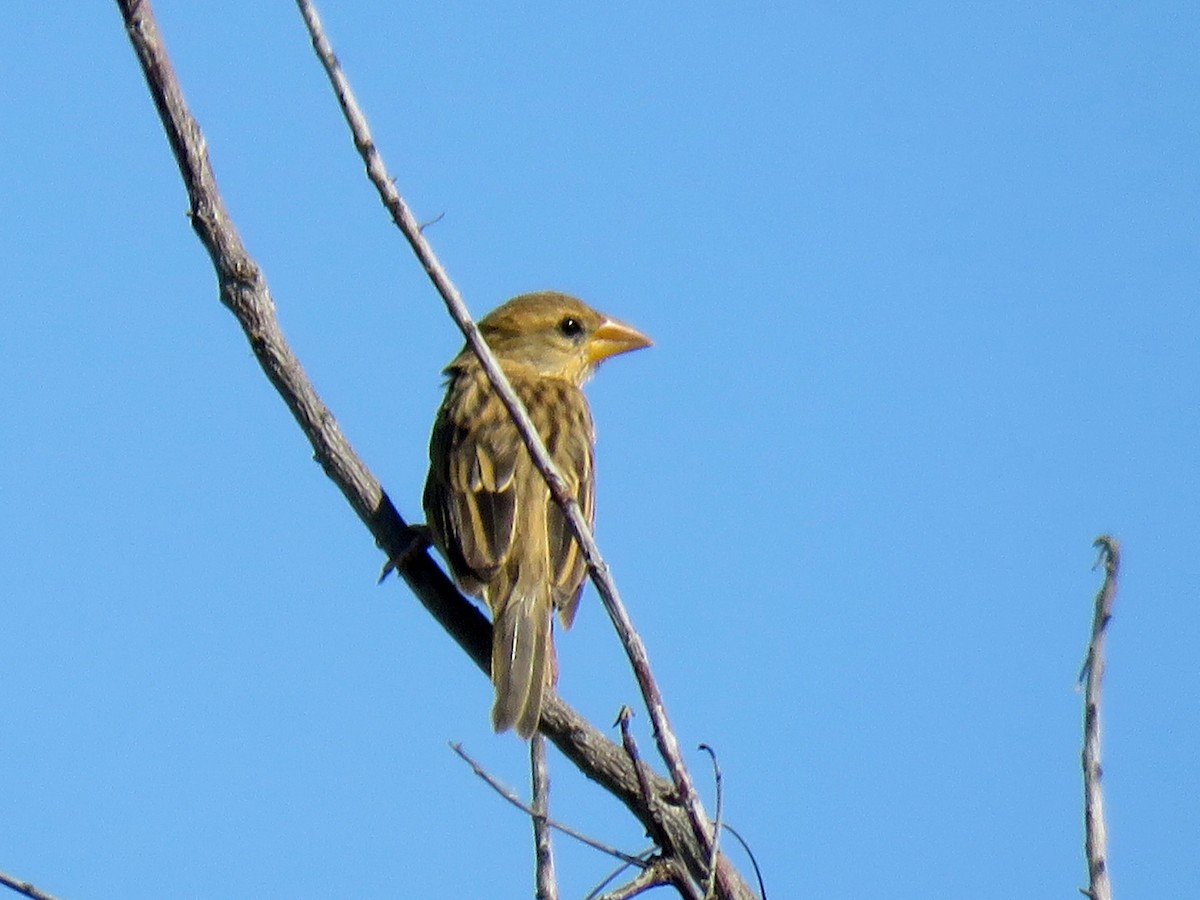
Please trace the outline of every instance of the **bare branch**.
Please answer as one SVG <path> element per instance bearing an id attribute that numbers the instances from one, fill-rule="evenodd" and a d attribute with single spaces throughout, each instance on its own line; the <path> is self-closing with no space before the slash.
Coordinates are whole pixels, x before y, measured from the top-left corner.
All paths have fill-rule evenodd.
<path id="1" fill-rule="evenodd" d="M 27 882 L 21 881 L 3 872 L 0 872 L 0 886 L 7 887 L 16 892 L 34 900 L 58 900 L 54 896 L 44 892 Z"/>
<path id="2" fill-rule="evenodd" d="M 422 228 L 396 188 L 371 135 L 369 127 L 330 44 L 313 4 L 307 0 L 297 0 L 317 53 L 333 87 L 367 171 L 391 217 L 403 233 L 483 367 L 497 393 L 508 410 L 531 455 L 577 539 L 587 561 L 594 582 L 628 656 L 649 712 L 658 746 L 704 856 L 708 856 L 714 836 L 682 756 L 679 743 L 669 723 L 662 694 L 651 670 L 647 652 L 622 602 L 613 579 L 574 496 L 549 455 L 528 414 L 473 321 L 458 290 L 445 271 L 422 232 Z"/>
<path id="3" fill-rule="evenodd" d="M 1119 543 L 1113 538 L 1104 534 L 1093 543 L 1101 551 L 1096 566 L 1104 563 L 1105 579 L 1095 601 L 1091 637 L 1081 678 L 1085 686 L 1084 744 L 1082 756 L 1085 797 L 1085 850 L 1089 873 L 1089 886 L 1081 892 L 1095 900 L 1111 900 L 1112 893 L 1107 860 L 1107 837 L 1104 802 L 1100 745 L 1101 737 L 1101 693 L 1105 664 L 1104 650 L 1107 625 L 1111 619 L 1117 588 L 1120 560 Z"/>
<path id="4" fill-rule="evenodd" d="M 546 751 L 546 743 L 543 735 L 535 732 L 530 741 L 532 796 L 531 820 L 533 824 L 536 868 L 536 900 L 558 900 L 558 894 L 548 815 L 550 782 Z"/>
<path id="5" fill-rule="evenodd" d="M 189 196 L 191 224 L 214 264 L 221 300 L 238 320 L 258 362 L 312 444 L 315 459 L 341 491 L 415 595 L 486 675 L 490 668 L 491 625 L 480 611 L 461 595 L 430 555 L 416 547 L 424 537 L 402 519 L 375 477 L 355 453 L 304 372 L 281 331 L 265 277 L 244 246 L 226 210 L 209 161 L 204 136 L 187 107 L 148 0 L 116 0 Z M 651 810 L 643 803 L 635 769 L 616 746 L 554 694 L 545 700 L 541 729 L 582 772 L 618 797 L 648 828 L 659 827 L 687 861 L 689 871 L 702 872 L 707 848 L 697 846 L 689 816 L 671 804 L 672 786 L 656 776 L 649 782 L 659 802 Z M 753 896 L 732 868 L 730 897 Z"/>

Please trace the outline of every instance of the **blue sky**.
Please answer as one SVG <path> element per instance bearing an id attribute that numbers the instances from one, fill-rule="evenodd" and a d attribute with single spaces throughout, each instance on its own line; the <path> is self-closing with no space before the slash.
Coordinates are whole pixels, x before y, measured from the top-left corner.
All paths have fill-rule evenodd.
<path id="1" fill-rule="evenodd" d="M 1123 541 L 1126 567 L 1111 635 L 1105 756 L 1115 890 L 1130 897 L 1185 896 L 1200 832 L 1200 672 L 1193 647 L 1200 628 L 1200 365 L 1200 64 L 1200 14 L 1193 3 L 519 6 L 354 4 L 321 12 L 399 186 L 422 220 L 445 216 L 428 234 L 475 313 L 525 289 L 567 289 L 652 334 L 656 347 L 609 363 L 589 387 L 599 428 L 598 538 L 650 650 L 684 746 L 713 745 L 724 769 L 727 817 L 754 846 L 773 897 L 1064 897 L 1083 884 L 1078 674 L 1097 585 L 1091 539 L 1110 531 Z M 510 785 L 526 783 L 523 745 L 488 729 L 489 686 L 397 582 L 374 585 L 382 556 L 321 470 L 217 298 L 210 264 L 188 226 L 184 193 L 114 5 L 14 6 L 3 74 L 0 192 L 4 207 L 0 452 L 0 867 L 68 898 L 529 896 L 529 827 L 449 751 L 455 740 Z M 233 216 L 271 283 L 285 331 L 344 430 L 407 517 L 418 518 L 428 431 L 440 394 L 439 371 L 462 341 L 368 185 L 293 5 L 160 2 L 159 19 Z M 605 617 L 589 591 L 574 630 L 559 639 L 563 695 L 601 726 L 636 695 Z M 620 809 L 557 759 L 553 814 L 626 850 L 645 840 Z M 564 896 L 581 896 L 609 870 L 609 860 L 558 839 Z M 688 753 L 702 784 L 707 759 Z"/>

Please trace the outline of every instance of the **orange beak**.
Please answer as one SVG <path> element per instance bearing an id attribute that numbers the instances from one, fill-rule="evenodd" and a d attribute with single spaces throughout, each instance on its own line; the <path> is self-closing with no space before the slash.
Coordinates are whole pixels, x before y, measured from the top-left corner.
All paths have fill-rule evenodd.
<path id="1" fill-rule="evenodd" d="M 594 365 L 610 357 L 631 351 L 652 346 L 652 340 L 643 333 L 629 325 L 614 319 L 605 319 L 599 327 L 592 333 L 586 348 L 586 354 L 590 363 Z"/>

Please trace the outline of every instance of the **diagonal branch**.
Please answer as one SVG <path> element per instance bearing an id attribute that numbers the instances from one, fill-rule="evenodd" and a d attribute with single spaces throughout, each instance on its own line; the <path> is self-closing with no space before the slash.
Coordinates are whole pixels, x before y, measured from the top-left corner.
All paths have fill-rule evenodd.
<path id="1" fill-rule="evenodd" d="M 22 881 L 1 871 L 0 873 L 0 886 L 6 887 L 32 900 L 57 900 L 54 896 L 42 891 L 30 883 Z"/>
<path id="2" fill-rule="evenodd" d="M 190 221 L 215 268 L 221 301 L 236 316 L 262 369 L 281 396 L 312 445 L 315 457 L 390 558 L 408 556 L 409 561 L 401 572 L 421 601 L 486 673 L 489 663 L 490 627 L 482 614 L 462 596 L 428 554 L 411 552 L 417 538 L 342 433 L 332 413 L 322 401 L 281 332 L 267 281 L 244 245 L 226 209 L 211 166 L 203 133 L 188 109 L 159 32 L 149 0 L 117 0 L 190 198 Z"/>
<path id="3" fill-rule="evenodd" d="M 609 569 L 574 496 L 549 455 L 528 414 L 471 317 L 460 294 L 433 251 L 413 213 L 396 188 L 373 139 L 367 123 L 310 0 L 296 0 L 312 37 L 313 47 L 324 66 L 370 178 L 396 225 L 400 228 L 486 372 L 496 392 L 508 410 L 535 463 L 567 519 L 589 565 L 592 579 L 630 660 L 650 716 L 657 744 L 700 844 L 707 853 L 715 837 L 683 758 L 680 746 L 668 719 L 664 699 L 650 667 L 648 653 L 622 602 Z"/>
<path id="4" fill-rule="evenodd" d="M 397 569 L 415 595 L 486 675 L 490 666 L 491 625 L 478 609 L 460 594 L 439 566 L 419 546 L 421 537 L 402 519 L 380 484 L 347 442 L 330 410 L 323 403 L 282 334 L 265 277 L 247 251 L 223 203 L 208 157 L 204 135 L 187 107 L 148 0 L 116 0 L 188 193 L 192 226 L 214 265 L 221 300 L 238 319 L 256 358 L 311 443 L 315 457 L 346 498 L 389 559 L 398 561 Z M 673 802 L 674 786 L 655 775 L 651 780 L 655 803 L 644 802 L 635 772 L 623 752 L 557 696 L 547 697 L 540 729 L 583 773 L 619 798 L 647 828 L 659 828 L 692 873 L 704 874 L 707 848 L 698 845 L 689 817 Z M 728 897 L 754 896 L 735 870 L 728 865 Z"/>

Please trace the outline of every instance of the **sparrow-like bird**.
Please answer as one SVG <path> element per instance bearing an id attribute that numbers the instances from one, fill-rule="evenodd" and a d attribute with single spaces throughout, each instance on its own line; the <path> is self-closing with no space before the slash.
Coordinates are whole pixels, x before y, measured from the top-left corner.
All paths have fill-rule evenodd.
<path id="1" fill-rule="evenodd" d="M 483 597 L 491 611 L 494 625 L 491 670 L 496 692 L 491 721 L 498 732 L 514 727 L 523 738 L 531 737 L 538 725 L 544 691 L 553 678 L 552 614 L 557 610 L 565 628 L 572 624 L 586 572 L 585 560 L 564 517 L 474 353 L 466 346 L 446 369 L 447 391 L 433 427 L 424 502 L 431 536 L 463 591 Z M 520 295 L 494 310 L 478 323 L 484 338 L 494 352 L 590 524 L 594 519 L 594 425 L 582 386 L 603 359 L 652 344 L 649 338 L 633 327 L 607 317 L 575 298 L 555 291 Z"/>

